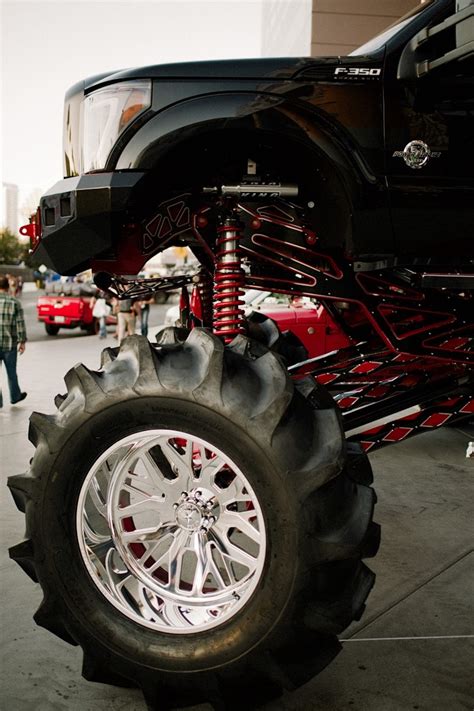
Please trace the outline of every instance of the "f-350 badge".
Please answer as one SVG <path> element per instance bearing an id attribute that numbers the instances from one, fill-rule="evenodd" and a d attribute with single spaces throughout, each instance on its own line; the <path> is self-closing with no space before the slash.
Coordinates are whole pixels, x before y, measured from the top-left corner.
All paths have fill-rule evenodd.
<path id="1" fill-rule="evenodd" d="M 419 169 L 425 166 L 428 162 L 430 158 L 438 157 L 442 156 L 440 152 L 432 151 L 427 144 L 420 140 L 413 140 L 406 145 L 403 151 L 396 151 L 393 153 L 393 157 L 399 157 L 403 158 L 407 166 L 414 169 Z"/>

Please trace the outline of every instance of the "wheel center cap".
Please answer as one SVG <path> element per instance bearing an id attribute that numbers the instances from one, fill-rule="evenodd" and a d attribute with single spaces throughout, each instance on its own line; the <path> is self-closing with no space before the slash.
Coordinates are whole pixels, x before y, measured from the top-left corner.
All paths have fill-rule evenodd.
<path id="1" fill-rule="evenodd" d="M 194 531 L 200 528 L 202 520 L 202 512 L 198 505 L 190 501 L 186 501 L 176 508 L 176 520 L 179 526 L 185 529 L 185 530 Z"/>

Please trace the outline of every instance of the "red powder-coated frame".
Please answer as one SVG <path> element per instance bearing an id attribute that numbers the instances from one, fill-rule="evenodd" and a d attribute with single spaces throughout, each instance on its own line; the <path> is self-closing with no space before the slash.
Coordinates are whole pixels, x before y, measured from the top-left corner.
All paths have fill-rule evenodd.
<path id="1" fill-rule="evenodd" d="M 352 345 L 331 354 L 290 366 L 290 373 L 296 379 L 310 374 L 330 389 L 341 409 L 348 438 L 361 442 L 367 451 L 472 415 L 474 359 L 474 292 L 472 288 L 426 288 L 430 275 L 426 267 L 399 264 L 378 268 L 375 263 L 359 266 L 351 256 L 330 248 L 304 222 L 301 209 L 290 203 L 274 200 L 265 205 L 234 202 L 232 206 L 233 223 L 232 240 L 238 235 L 238 248 L 225 270 L 221 262 L 228 230 L 221 222 L 223 202 L 201 204 L 187 194 L 166 201 L 158 207 L 156 215 L 142 224 L 132 243 L 124 241 L 117 255 L 117 264 L 144 261 L 161 249 L 174 244 L 187 244 L 197 256 L 208 279 L 214 277 L 214 325 L 210 308 L 200 309 L 199 321 L 224 337 L 231 335 L 222 331 L 222 316 L 237 322 L 226 326 L 242 330 L 240 297 L 242 288 L 253 288 L 314 298 L 323 305 Z M 473 274 L 464 280 L 456 271 L 457 283 L 473 284 Z M 443 283 L 443 274 L 437 266 L 435 284 Z M 200 292 L 206 299 L 211 294 L 209 284 Z M 162 287 L 168 289 L 173 287 L 169 279 Z M 226 284 L 231 291 L 222 290 L 219 284 Z M 447 284 L 452 274 L 446 271 Z"/>

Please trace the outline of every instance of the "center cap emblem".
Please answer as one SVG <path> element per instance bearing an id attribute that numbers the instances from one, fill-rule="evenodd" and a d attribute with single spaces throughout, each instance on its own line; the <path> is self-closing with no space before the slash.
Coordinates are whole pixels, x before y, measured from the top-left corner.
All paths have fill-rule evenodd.
<path id="1" fill-rule="evenodd" d="M 393 153 L 393 157 L 402 157 L 408 167 L 415 169 L 419 169 L 426 165 L 430 158 L 442 156 L 440 152 L 432 151 L 427 144 L 420 140 L 413 140 L 406 145 L 403 151 L 396 151 Z"/>
<path id="2" fill-rule="evenodd" d="M 179 506 L 176 511 L 176 520 L 179 525 L 180 526 L 185 529 L 191 531 L 197 530 L 201 524 L 202 516 L 200 508 L 195 504 L 188 501 Z"/>

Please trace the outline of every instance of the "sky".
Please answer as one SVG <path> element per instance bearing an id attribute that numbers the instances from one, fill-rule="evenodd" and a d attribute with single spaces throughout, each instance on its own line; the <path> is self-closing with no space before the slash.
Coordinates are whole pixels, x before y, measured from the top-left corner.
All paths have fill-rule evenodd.
<path id="1" fill-rule="evenodd" d="M 35 188 L 46 190 L 62 177 L 62 120 L 64 92 L 77 81 L 99 72 L 143 65 L 203 59 L 263 56 L 309 54 L 310 36 L 305 27 L 311 16 L 311 0 L 107 0 L 61 0 L 50 2 L 39 0 L 1 0 L 1 89 L 2 181 L 20 185 L 20 201 Z M 288 7 L 296 20 L 292 31 L 286 24 L 280 37 L 266 37 L 265 11 L 267 18 L 269 9 L 277 15 L 288 15 Z"/>

